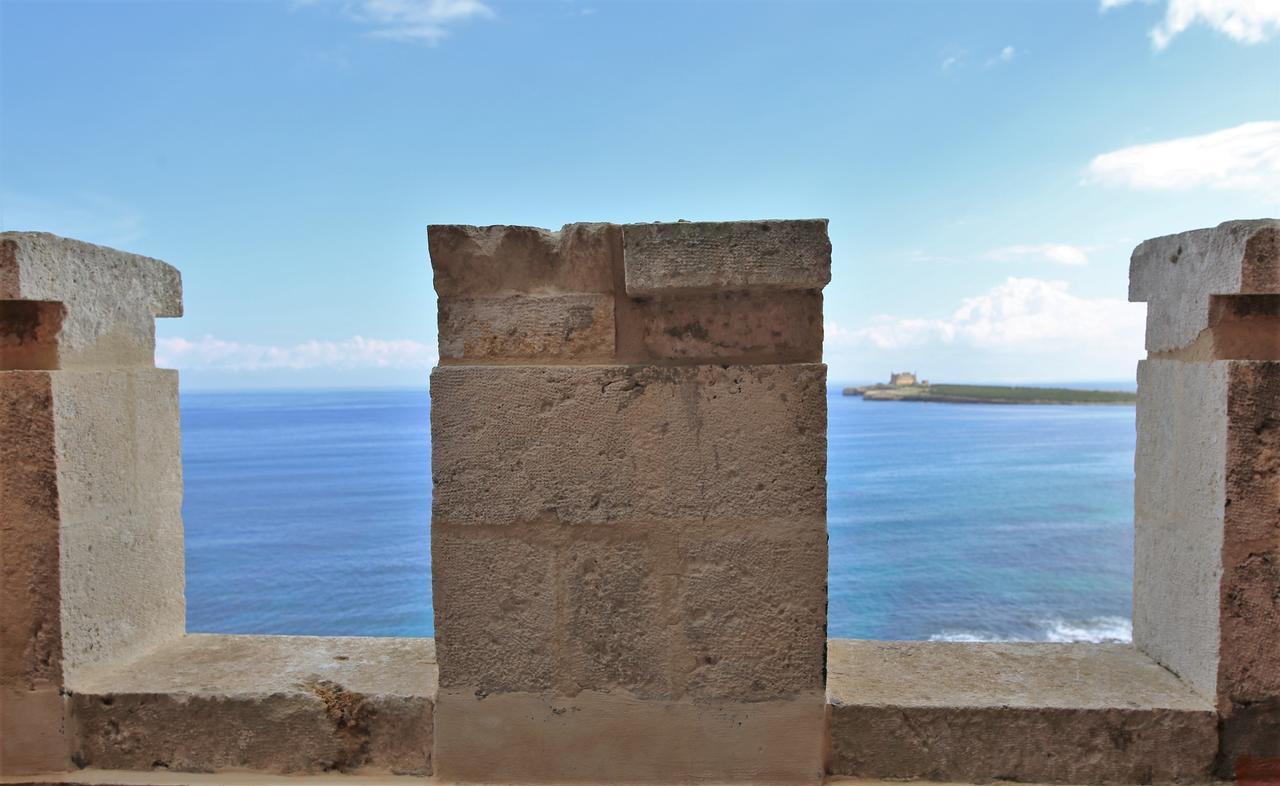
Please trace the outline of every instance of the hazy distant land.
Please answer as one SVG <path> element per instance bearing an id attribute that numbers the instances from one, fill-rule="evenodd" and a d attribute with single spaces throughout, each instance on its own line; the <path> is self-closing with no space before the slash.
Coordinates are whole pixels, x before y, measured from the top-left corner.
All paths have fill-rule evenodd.
<path id="1" fill-rule="evenodd" d="M 902 385 L 877 384 L 867 386 L 843 388 L 843 395 L 861 395 L 866 401 L 917 401 L 951 403 L 1042 404 L 1133 404 L 1137 399 L 1133 392 L 1037 387 L 937 384 Z"/>

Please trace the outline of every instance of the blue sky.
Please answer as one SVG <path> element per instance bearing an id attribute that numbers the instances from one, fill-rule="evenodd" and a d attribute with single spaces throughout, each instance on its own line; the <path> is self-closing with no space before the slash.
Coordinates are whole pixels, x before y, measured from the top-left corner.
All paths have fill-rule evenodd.
<path id="1" fill-rule="evenodd" d="M 1194 0 L 1039 2 L 674 3 L 474 0 L 351 0 L 347 2 L 0 2 L 0 221 L 6 229 L 47 230 L 161 258 L 183 270 L 187 314 L 159 324 L 159 363 L 180 368 L 188 387 L 421 385 L 434 358 L 435 307 L 424 235 L 427 223 L 528 224 L 557 228 L 565 222 L 828 216 L 834 248 L 834 279 L 827 291 L 827 355 L 833 381 L 862 381 L 908 367 L 938 381 L 1131 380 L 1141 344 L 1142 306 L 1125 303 L 1128 252 L 1146 237 L 1245 218 L 1280 215 L 1280 1 Z"/>

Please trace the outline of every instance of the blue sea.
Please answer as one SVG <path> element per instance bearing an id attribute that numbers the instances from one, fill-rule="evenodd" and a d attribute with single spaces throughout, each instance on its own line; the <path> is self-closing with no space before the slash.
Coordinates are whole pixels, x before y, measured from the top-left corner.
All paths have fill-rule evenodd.
<path id="1" fill-rule="evenodd" d="M 1124 406 L 963 405 L 909 402 L 867 402 L 832 390 L 829 396 L 829 634 L 834 637 L 893 639 L 1086 641 L 1128 640 L 1131 614 L 1134 407 Z M 426 390 L 187 393 L 182 395 L 187 559 L 188 629 L 197 632 L 431 636 L 432 632 L 429 550 L 430 488 L 429 402 Z"/>

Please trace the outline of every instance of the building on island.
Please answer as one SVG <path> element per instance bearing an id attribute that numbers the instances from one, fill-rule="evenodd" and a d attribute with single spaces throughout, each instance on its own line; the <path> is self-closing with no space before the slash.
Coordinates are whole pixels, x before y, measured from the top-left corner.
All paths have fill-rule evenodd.
<path id="1" fill-rule="evenodd" d="M 912 386 L 918 384 L 917 377 L 914 372 L 903 371 L 905 372 L 891 372 L 890 380 L 889 384 L 895 386 Z"/>

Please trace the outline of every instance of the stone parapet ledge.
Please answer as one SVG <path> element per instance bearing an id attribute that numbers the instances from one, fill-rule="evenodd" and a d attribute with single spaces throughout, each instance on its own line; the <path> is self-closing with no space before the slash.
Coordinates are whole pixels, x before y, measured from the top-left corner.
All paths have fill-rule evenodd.
<path id="1" fill-rule="evenodd" d="M 353 773 L 426 776 L 432 772 L 434 702 L 437 680 L 433 639 L 214 635 L 192 634 L 165 645 L 134 660 L 91 670 L 69 687 L 69 717 L 74 739 L 72 757 L 77 767 L 111 770 L 236 771 L 283 774 Z"/>
<path id="2" fill-rule="evenodd" d="M 1133 252 L 1130 299 L 1148 302 L 1147 358 L 1139 366 L 1135 511 L 1134 645 L 1174 672 L 1213 703 L 1221 717 L 1217 774 L 1230 778 L 1238 763 L 1257 757 L 1280 758 L 1280 508 L 1280 220 L 1239 221 L 1146 241 Z"/>
<path id="3" fill-rule="evenodd" d="M 875 778 L 914 779 L 986 783 L 994 780 L 1070 783 L 1156 783 L 1209 781 L 1217 749 L 1217 720 L 1213 704 L 1141 652 L 1127 645 L 1059 644 L 1010 644 L 831 640 L 828 653 L 829 771 L 835 774 Z"/>

